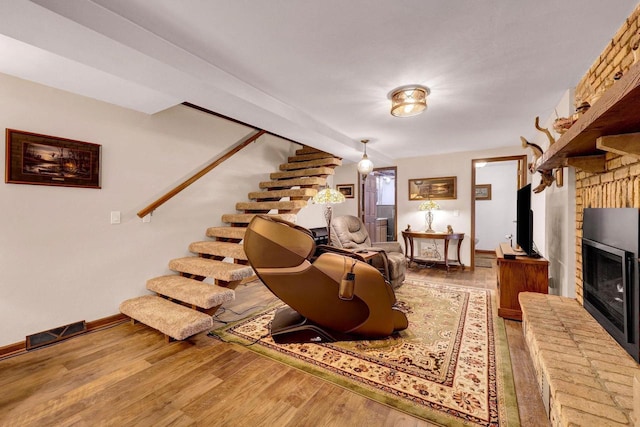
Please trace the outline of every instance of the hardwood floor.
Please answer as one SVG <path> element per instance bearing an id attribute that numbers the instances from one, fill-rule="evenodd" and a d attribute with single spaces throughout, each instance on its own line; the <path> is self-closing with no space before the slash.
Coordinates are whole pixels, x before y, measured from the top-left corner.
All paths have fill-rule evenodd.
<path id="1" fill-rule="evenodd" d="M 76 337 L 61 343 L 0 361 L 0 425 L 15 426 L 84 425 L 162 425 L 297 426 L 427 426 L 431 424 L 413 417 L 297 370 L 261 356 L 241 346 L 216 340 L 203 333 L 184 341 L 167 344 L 161 334 L 142 325 L 126 323 L 104 330 Z M 522 426 L 548 426 L 519 322 L 507 321 L 507 330 L 522 422 Z M 408 276 L 487 289 L 495 288 L 495 268 L 477 268 L 475 272 L 412 268 Z M 275 297 L 259 282 L 238 287 L 236 299 L 219 318 L 233 320 L 274 301 Z"/>

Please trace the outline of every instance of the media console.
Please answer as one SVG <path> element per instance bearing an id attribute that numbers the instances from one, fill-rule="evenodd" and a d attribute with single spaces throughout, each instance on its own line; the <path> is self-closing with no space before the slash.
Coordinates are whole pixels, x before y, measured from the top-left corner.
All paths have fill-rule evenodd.
<path id="1" fill-rule="evenodd" d="M 543 258 L 533 258 L 520 255 L 507 243 L 501 243 L 500 247 L 496 248 L 497 265 L 498 269 L 497 273 L 498 293 L 497 297 L 498 305 L 498 315 L 504 318 L 521 321 L 522 315 L 518 296 L 520 292 L 535 292 L 548 294 L 548 261 Z"/>

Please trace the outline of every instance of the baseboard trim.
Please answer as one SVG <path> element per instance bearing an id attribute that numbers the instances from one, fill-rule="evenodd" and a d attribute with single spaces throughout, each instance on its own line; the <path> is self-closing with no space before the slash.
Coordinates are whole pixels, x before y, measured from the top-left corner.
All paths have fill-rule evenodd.
<path id="1" fill-rule="evenodd" d="M 86 322 L 86 331 L 74 336 L 80 336 L 92 332 L 118 325 L 127 321 L 130 319 L 126 315 L 119 313 L 118 314 L 95 320 L 90 322 Z M 26 340 L 23 342 L 15 343 L 0 347 L 0 360 L 7 358 L 16 356 L 27 353 L 26 346 Z M 54 343 L 41 347 L 37 347 L 29 351 L 31 352 L 56 344 L 56 341 Z M 58 343 L 64 341 L 58 341 Z"/>
<path id="2" fill-rule="evenodd" d="M 495 256 L 495 250 L 475 250 L 475 253 L 486 254 L 494 254 Z"/>

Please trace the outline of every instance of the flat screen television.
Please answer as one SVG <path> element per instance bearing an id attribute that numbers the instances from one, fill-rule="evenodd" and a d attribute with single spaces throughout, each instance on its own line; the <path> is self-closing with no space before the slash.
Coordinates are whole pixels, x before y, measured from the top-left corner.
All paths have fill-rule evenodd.
<path id="1" fill-rule="evenodd" d="M 516 230 L 516 243 L 527 256 L 538 256 L 534 249 L 533 238 L 533 212 L 531 209 L 531 183 L 517 190 L 517 207 Z"/>

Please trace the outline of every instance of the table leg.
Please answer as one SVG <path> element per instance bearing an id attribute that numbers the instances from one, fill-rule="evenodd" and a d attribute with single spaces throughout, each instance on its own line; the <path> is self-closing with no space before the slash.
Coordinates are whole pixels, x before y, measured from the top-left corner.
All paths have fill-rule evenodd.
<path id="1" fill-rule="evenodd" d="M 449 239 L 444 239 L 444 254 L 445 266 L 448 273 L 449 270 L 448 257 L 448 253 Z"/>

